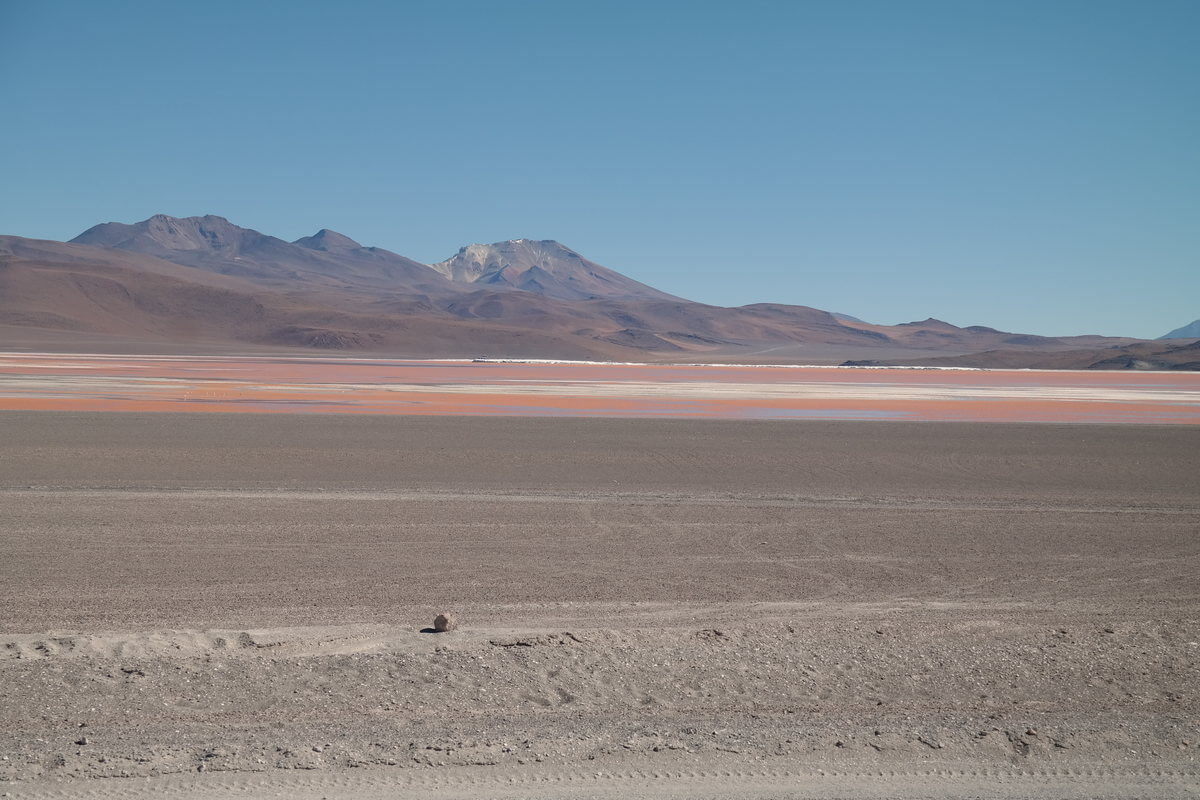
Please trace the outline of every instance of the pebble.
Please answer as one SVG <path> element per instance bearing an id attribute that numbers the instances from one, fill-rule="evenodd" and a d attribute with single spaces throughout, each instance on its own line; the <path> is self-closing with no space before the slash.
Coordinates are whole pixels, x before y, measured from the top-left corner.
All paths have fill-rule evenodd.
<path id="1" fill-rule="evenodd" d="M 440 632 L 446 632 L 455 630 L 458 626 L 458 622 L 456 616 L 451 613 L 444 613 L 436 615 L 433 626 L 435 631 Z"/>

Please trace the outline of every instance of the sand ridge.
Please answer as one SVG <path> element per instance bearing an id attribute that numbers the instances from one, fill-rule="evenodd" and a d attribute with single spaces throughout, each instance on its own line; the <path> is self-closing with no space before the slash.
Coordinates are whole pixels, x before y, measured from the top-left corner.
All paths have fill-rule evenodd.
<path id="1" fill-rule="evenodd" d="M 1196 782 L 1194 709 L 1188 688 L 1196 682 L 1196 623 L 1154 623 L 1110 613 L 1047 613 L 1033 607 L 850 607 L 832 618 L 821 607 L 746 606 L 690 619 L 644 611 L 646 626 L 517 628 L 481 625 L 441 636 L 382 626 L 164 632 L 78 637 L 63 632 L 43 638 L 6 636 L 0 669 L 27 701 L 47 714 L 35 737 L 24 733 L 31 723 L 5 718 L 6 777 L 37 795 L 39 777 L 76 779 L 167 774 L 223 774 L 235 782 L 254 772 L 364 773 L 383 787 L 437 782 L 446 770 L 460 770 L 464 788 L 494 788 L 500 776 L 545 773 L 550 796 L 586 774 L 608 775 L 601 788 L 656 794 L 650 775 L 727 785 L 736 797 L 757 779 L 774 777 L 776 790 L 813 784 L 818 774 L 918 776 L 947 795 L 963 787 L 942 778 L 1015 778 L 1054 787 L 1056 775 L 1092 783 L 1152 780 L 1176 792 Z M 64 685 L 88 686 L 88 692 L 63 692 Z"/>

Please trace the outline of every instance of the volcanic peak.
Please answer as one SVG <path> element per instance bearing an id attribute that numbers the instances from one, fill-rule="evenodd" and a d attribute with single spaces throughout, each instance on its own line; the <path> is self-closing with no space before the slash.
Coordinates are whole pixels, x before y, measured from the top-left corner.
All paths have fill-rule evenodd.
<path id="1" fill-rule="evenodd" d="M 454 282 L 486 284 L 491 286 L 517 288 L 561 299 L 627 298 L 654 299 L 677 299 L 588 260 L 575 251 L 554 240 L 536 240 L 521 238 L 488 244 L 472 244 L 464 247 L 447 260 L 429 266 Z"/>
<path id="2" fill-rule="evenodd" d="M 315 234 L 295 240 L 293 244 L 315 250 L 329 252 L 361 249 L 362 245 L 349 237 L 326 228 L 322 228 Z"/>

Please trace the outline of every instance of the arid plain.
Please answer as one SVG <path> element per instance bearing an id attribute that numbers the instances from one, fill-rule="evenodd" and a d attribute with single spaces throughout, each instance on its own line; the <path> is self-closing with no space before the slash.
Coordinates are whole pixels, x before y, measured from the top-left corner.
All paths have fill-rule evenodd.
<path id="1" fill-rule="evenodd" d="M 448 378 L 397 384 L 395 365 L 332 359 L 282 363 L 189 360 L 113 359 L 5 355 L 0 418 L 0 789 L 13 797 L 1018 797 L 1192 797 L 1200 780 L 1200 438 L 1197 378 L 1174 374 L 921 371 L 470 364 L 436 367 Z M 446 635 L 423 632 L 437 612 L 455 611 L 462 627 Z M 414 414 L 414 402 L 451 404 Z"/>

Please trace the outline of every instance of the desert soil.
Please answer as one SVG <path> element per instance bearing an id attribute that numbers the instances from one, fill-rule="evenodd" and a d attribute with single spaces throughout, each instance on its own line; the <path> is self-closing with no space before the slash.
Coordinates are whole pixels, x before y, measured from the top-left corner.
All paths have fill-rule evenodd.
<path id="1" fill-rule="evenodd" d="M 1200 786 L 1200 429 L 1194 427 L 938 423 L 784 422 L 3 412 L 0 424 L 0 795 L 34 797 L 1195 797 Z M 422 632 L 441 610 L 457 613 L 461 629 L 444 635 Z"/>

